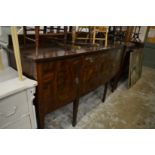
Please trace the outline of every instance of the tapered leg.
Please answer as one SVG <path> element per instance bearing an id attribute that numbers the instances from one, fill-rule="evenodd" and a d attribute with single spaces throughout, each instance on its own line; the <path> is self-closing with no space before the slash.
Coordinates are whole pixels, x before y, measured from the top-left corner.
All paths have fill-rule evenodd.
<path id="1" fill-rule="evenodd" d="M 114 86 L 113 92 L 114 91 L 117 89 L 118 81 L 115 81 Z"/>
<path id="2" fill-rule="evenodd" d="M 111 92 L 114 92 L 114 86 L 115 84 L 114 79 L 110 81 L 111 88 Z"/>
<path id="3" fill-rule="evenodd" d="M 23 30 L 24 42 L 24 46 L 26 46 L 26 39 L 27 31 L 26 26 L 23 26 Z"/>
<path id="4" fill-rule="evenodd" d="M 73 117 L 72 126 L 75 126 L 77 122 L 77 118 L 78 108 L 79 102 L 79 98 L 77 99 L 75 99 L 73 103 Z"/>
<path id="5" fill-rule="evenodd" d="M 37 123 L 38 125 L 37 124 L 38 129 L 44 129 L 44 119 L 45 115 L 41 114 L 38 116 L 37 117 Z"/>
<path id="6" fill-rule="evenodd" d="M 64 26 L 64 47 L 66 50 L 67 45 L 66 47 L 67 41 L 67 26 Z"/>
<path id="7" fill-rule="evenodd" d="M 108 81 L 105 85 L 103 96 L 102 101 L 103 103 L 105 100 L 107 91 L 108 85 Z"/>
<path id="8" fill-rule="evenodd" d="M 110 81 L 111 85 L 111 92 L 114 92 L 116 90 L 118 83 L 118 77 L 116 77 Z"/>
<path id="9" fill-rule="evenodd" d="M 47 32 L 47 26 L 44 26 L 43 31 L 44 34 L 48 33 Z"/>

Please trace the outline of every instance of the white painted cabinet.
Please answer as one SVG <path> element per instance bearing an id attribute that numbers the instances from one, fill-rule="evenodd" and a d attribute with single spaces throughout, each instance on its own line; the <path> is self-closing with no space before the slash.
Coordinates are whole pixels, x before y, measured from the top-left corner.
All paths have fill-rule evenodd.
<path id="1" fill-rule="evenodd" d="M 37 128 L 36 122 L 35 109 L 33 102 L 34 97 L 35 89 L 37 82 L 33 80 L 31 80 L 25 77 L 23 81 L 19 81 L 18 79 L 17 72 L 13 69 L 9 67 L 4 70 L 0 72 L 0 128 L 17 129 Z"/>

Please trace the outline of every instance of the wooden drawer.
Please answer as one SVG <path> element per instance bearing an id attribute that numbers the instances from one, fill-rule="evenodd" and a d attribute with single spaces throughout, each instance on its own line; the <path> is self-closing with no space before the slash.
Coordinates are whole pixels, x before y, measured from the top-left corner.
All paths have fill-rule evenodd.
<path id="1" fill-rule="evenodd" d="M 0 100 L 0 128 L 6 128 L 4 127 L 9 125 L 7 124 L 10 124 L 18 119 L 24 115 L 28 114 L 28 110 L 27 97 L 26 91 L 22 91 L 22 92 L 9 96 L 6 98 Z"/>

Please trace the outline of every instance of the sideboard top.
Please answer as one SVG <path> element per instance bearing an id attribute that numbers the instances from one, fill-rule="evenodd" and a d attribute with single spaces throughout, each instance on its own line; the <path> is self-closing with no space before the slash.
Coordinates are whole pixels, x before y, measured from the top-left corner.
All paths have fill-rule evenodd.
<path id="1" fill-rule="evenodd" d="M 105 52 L 110 50 L 119 49 L 123 47 L 119 45 L 120 46 L 111 46 L 106 48 L 104 47 L 88 47 L 74 46 L 74 48 L 68 47 L 70 48 L 58 47 L 40 47 L 38 50 L 38 55 L 37 55 L 34 47 L 29 47 L 25 48 L 21 47 L 20 49 L 21 55 L 27 59 L 31 60 L 29 61 L 34 61 L 38 62 L 54 60 L 70 57 L 73 57 L 81 55 L 94 53 L 99 52 Z M 9 48 L 8 50 L 9 52 L 13 52 L 12 48 Z"/>

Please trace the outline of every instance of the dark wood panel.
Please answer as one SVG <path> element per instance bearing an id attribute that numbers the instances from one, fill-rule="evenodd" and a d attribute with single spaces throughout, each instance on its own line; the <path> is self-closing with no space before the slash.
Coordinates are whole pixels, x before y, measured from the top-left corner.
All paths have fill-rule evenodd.
<path id="1" fill-rule="evenodd" d="M 109 50 L 109 54 L 100 54 L 99 57 L 98 63 L 101 64 L 99 70 L 100 68 L 100 73 L 99 80 L 100 84 L 103 84 L 107 82 L 108 80 L 109 82 L 112 76 L 113 78 L 113 75 L 111 71 L 112 65 L 113 63 L 110 61 L 112 60 L 111 55 Z"/>
<path id="2" fill-rule="evenodd" d="M 98 54 L 89 55 L 85 56 L 82 57 L 82 63 L 80 71 L 80 94 L 82 95 L 87 93 L 96 88 L 99 84 L 98 81 L 99 83 L 99 69 L 98 58 Z"/>
<path id="3" fill-rule="evenodd" d="M 65 60 L 61 61 L 58 63 L 56 77 L 57 75 L 56 86 L 56 91 L 58 95 L 57 96 L 57 105 L 61 106 L 72 101 L 76 98 L 77 94 L 77 87 L 79 79 L 78 73 L 78 69 L 80 65 L 80 61 L 81 60 L 72 58 L 73 59 Z"/>
<path id="4" fill-rule="evenodd" d="M 120 68 L 120 67 L 122 60 L 121 61 L 123 54 L 123 53 L 122 49 L 118 49 L 117 52 L 114 51 L 109 54 L 111 54 L 110 58 L 110 62 L 112 62 L 110 67 L 112 67 L 111 70 L 111 72 L 112 76 L 116 75 L 118 71 Z"/>

